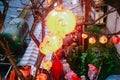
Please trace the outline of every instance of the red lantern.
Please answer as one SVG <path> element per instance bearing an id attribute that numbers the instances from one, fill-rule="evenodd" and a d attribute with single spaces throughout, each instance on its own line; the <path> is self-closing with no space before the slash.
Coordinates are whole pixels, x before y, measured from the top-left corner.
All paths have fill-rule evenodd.
<path id="1" fill-rule="evenodd" d="M 89 38 L 89 43 L 91 44 L 95 44 L 96 42 L 96 40 L 94 36 L 93 36 Z"/>
<path id="2" fill-rule="evenodd" d="M 43 73 L 39 73 L 41 74 L 37 75 L 36 79 L 37 78 L 36 80 L 47 80 L 47 75 Z"/>
<path id="3" fill-rule="evenodd" d="M 108 39 L 105 35 L 103 35 L 99 38 L 99 42 L 102 44 L 103 44 L 107 43 Z"/>
<path id="4" fill-rule="evenodd" d="M 113 44 L 118 44 L 119 42 L 119 37 L 115 35 L 116 36 L 112 36 L 111 40 Z"/>
<path id="5" fill-rule="evenodd" d="M 84 38 L 84 39 L 88 38 L 88 34 L 84 33 L 82 33 L 82 38 Z"/>
<path id="6" fill-rule="evenodd" d="M 49 29 L 51 33 L 57 34 L 59 36 L 63 38 L 65 35 L 73 31 L 76 25 L 76 21 L 75 17 L 72 12 L 73 11 L 71 11 L 67 9 L 62 6 L 63 7 L 58 6 L 56 7 L 54 8 L 56 9 L 54 9 L 48 13 L 47 17 L 46 18 L 46 25 L 48 29 Z"/>
<path id="7" fill-rule="evenodd" d="M 119 38 L 119 45 L 120 43 L 120 36 Z"/>
<path id="8" fill-rule="evenodd" d="M 61 47 L 63 43 L 62 38 L 61 38 L 57 36 L 53 35 L 49 34 L 51 35 L 45 37 L 43 40 L 43 41 L 40 45 L 39 47 L 41 52 L 46 55 L 47 54 L 53 53 L 53 52 L 57 50 Z"/>

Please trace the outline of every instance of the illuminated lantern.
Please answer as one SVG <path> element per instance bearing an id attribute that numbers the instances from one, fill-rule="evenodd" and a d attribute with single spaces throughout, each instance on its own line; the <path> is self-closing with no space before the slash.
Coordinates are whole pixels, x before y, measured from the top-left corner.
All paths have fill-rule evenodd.
<path id="1" fill-rule="evenodd" d="M 84 33 L 82 33 L 82 38 L 84 38 L 84 39 L 88 38 L 88 34 Z"/>
<path id="2" fill-rule="evenodd" d="M 102 44 L 103 44 L 107 43 L 108 39 L 105 35 L 103 35 L 99 38 L 99 42 Z"/>
<path id="3" fill-rule="evenodd" d="M 118 44 L 119 42 L 119 37 L 117 36 L 112 36 L 111 40 L 113 44 Z"/>
<path id="4" fill-rule="evenodd" d="M 44 63 L 42 65 L 43 68 L 47 70 L 50 70 L 52 66 L 52 62 L 49 60 L 48 60 L 44 61 Z"/>
<path id="5" fill-rule="evenodd" d="M 24 77 L 28 77 L 30 74 L 30 70 L 24 70 L 20 69 L 20 70 L 22 73 Z"/>
<path id="6" fill-rule="evenodd" d="M 89 43 L 91 44 L 95 44 L 96 42 L 95 36 L 94 38 L 93 36 L 89 38 Z"/>
<path id="7" fill-rule="evenodd" d="M 46 18 L 46 25 L 48 29 L 49 29 L 51 33 L 57 34 L 59 36 L 63 38 L 65 35 L 73 31 L 76 25 L 76 20 L 74 14 L 72 13 L 73 12 L 67 9 L 62 6 L 60 6 L 62 7 L 58 6 L 56 7 L 51 11 L 49 12 Z"/>
<path id="8" fill-rule="evenodd" d="M 37 75 L 36 79 L 37 78 L 36 80 L 47 80 L 47 75 L 43 73 L 39 73 L 41 74 Z"/>
<path id="9" fill-rule="evenodd" d="M 57 50 L 61 47 L 63 43 L 62 38 L 59 37 L 54 35 L 50 35 L 46 36 L 43 40 L 43 41 L 40 45 L 39 47 L 41 52 L 46 55 L 47 54 L 53 53 L 53 52 Z"/>
<path id="10" fill-rule="evenodd" d="M 120 43 L 120 36 L 119 38 L 119 45 Z"/>

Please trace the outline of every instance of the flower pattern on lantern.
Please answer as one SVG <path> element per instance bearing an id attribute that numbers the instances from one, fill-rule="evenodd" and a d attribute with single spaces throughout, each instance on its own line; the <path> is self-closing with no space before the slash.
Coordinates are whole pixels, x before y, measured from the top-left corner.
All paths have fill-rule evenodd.
<path id="1" fill-rule="evenodd" d="M 61 47 L 63 43 L 62 38 L 58 37 L 60 36 L 51 35 L 51 34 L 47 36 L 43 39 L 43 41 L 40 45 L 39 47 L 41 52 L 46 55 L 47 54 L 53 53 L 53 52 L 57 50 Z"/>
<path id="2" fill-rule="evenodd" d="M 76 21 L 75 17 L 72 12 L 73 11 L 71 11 L 67 9 L 62 6 L 63 7 L 58 6 L 56 7 L 54 8 L 56 9 L 54 9 L 48 13 L 47 17 L 46 18 L 46 25 L 49 31 L 50 29 L 50 32 L 56 34 L 61 37 L 64 38 L 66 34 L 67 34 L 73 31 L 76 25 Z"/>
<path id="3" fill-rule="evenodd" d="M 99 42 L 102 44 L 103 44 L 107 43 L 108 39 L 105 35 L 103 35 L 99 38 Z"/>
<path id="4" fill-rule="evenodd" d="M 89 38 L 89 43 L 91 44 L 95 44 L 96 42 L 96 40 L 94 36 L 93 36 Z"/>
<path id="5" fill-rule="evenodd" d="M 49 60 L 45 60 L 43 64 L 42 65 L 43 68 L 47 70 L 50 70 L 52 66 L 52 62 Z"/>

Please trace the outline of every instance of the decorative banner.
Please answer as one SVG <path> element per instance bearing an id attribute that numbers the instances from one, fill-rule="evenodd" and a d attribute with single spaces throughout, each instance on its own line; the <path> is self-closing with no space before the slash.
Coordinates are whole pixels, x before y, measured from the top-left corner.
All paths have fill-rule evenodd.
<path id="1" fill-rule="evenodd" d="M 46 55 L 47 54 L 53 53 L 53 52 L 57 50 L 62 46 L 63 42 L 62 38 L 59 37 L 54 35 L 49 34 L 49 35 L 44 38 L 42 43 L 41 43 L 39 47 L 41 52 Z"/>
<path id="2" fill-rule="evenodd" d="M 49 29 L 51 33 L 55 34 L 63 38 L 65 37 L 65 35 L 73 31 L 76 25 L 76 20 L 74 14 L 72 13 L 73 12 L 67 9 L 62 6 L 58 6 L 56 7 L 51 11 L 49 12 L 46 18 L 46 25 L 48 29 Z"/>

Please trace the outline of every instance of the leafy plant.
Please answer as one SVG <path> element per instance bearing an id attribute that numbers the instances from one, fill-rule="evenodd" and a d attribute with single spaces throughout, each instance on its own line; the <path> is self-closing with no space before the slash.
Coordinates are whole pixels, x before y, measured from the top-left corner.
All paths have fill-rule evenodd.
<path id="1" fill-rule="evenodd" d="M 81 59 L 81 68 L 79 74 L 82 75 L 86 75 L 87 71 L 87 65 L 86 61 L 87 53 L 82 53 L 82 56 L 80 57 Z"/>
<path id="2" fill-rule="evenodd" d="M 68 63 L 69 63 L 72 70 L 79 75 L 80 75 L 81 65 L 81 52 L 82 54 L 81 50 L 81 46 L 79 46 L 75 48 L 74 52 L 71 53 L 68 59 Z"/>

